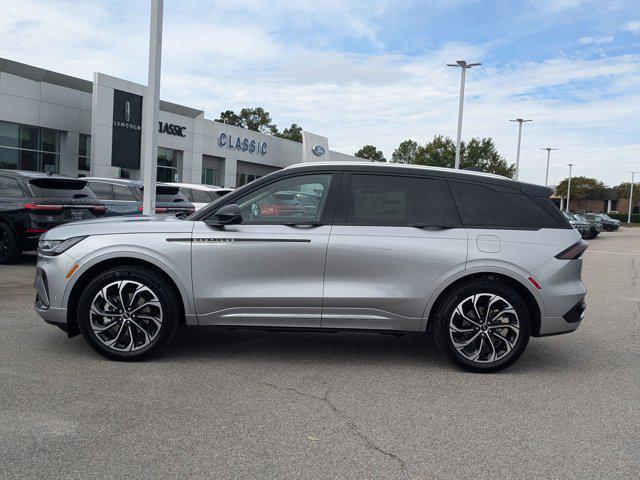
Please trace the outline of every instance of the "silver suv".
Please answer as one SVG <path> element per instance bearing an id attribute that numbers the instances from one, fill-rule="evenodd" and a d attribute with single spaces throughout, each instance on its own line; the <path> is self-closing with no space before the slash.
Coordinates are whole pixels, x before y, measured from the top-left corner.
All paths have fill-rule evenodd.
<path id="1" fill-rule="evenodd" d="M 36 311 L 48 322 L 63 328 L 70 337 L 81 333 L 90 346 L 107 359 L 132 360 L 150 356 L 169 343 L 180 324 L 207 326 L 397 332 L 431 332 L 440 350 L 464 368 L 475 371 L 497 371 L 517 361 L 531 337 L 573 332 L 583 319 L 585 290 L 581 277 L 582 254 L 587 245 L 548 198 L 553 190 L 492 175 L 414 166 L 348 163 L 315 163 L 290 167 L 262 178 L 224 196 L 186 219 L 139 217 L 109 219 L 68 224 L 47 232 L 40 242 L 36 283 Z"/>

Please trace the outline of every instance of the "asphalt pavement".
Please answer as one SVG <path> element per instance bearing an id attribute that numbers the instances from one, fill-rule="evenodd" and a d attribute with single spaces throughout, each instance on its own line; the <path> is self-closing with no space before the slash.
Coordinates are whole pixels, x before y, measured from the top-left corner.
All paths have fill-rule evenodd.
<path id="1" fill-rule="evenodd" d="M 527 351 L 513 367 L 499 374 L 481 375 L 462 372 L 439 355 L 432 341 L 421 335 L 291 333 L 185 328 L 162 356 L 143 363 L 110 363 L 97 355 L 78 337 L 68 340 L 63 332 L 44 323 L 33 311 L 34 257 L 26 257 L 17 265 L 0 267 L 0 475 L 4 478 L 415 478 L 640 478 L 640 228 L 600 234 L 585 254 L 583 277 L 588 289 L 588 309 L 582 326 L 573 334 L 531 340 Z"/>

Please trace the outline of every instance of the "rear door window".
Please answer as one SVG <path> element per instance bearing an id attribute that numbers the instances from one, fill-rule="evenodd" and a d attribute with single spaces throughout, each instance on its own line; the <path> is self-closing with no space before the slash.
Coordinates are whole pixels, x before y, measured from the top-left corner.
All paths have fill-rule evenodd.
<path id="1" fill-rule="evenodd" d="M 443 207 L 436 180 L 432 178 L 369 174 L 352 174 L 350 184 L 347 205 L 347 214 L 346 223 L 352 225 L 408 226 L 417 225 L 437 225 L 443 222 Z"/>
<path id="2" fill-rule="evenodd" d="M 2 177 L 0 175 L 0 198 L 20 198 L 24 196 L 24 195 L 17 180 L 12 178 Z"/>
<path id="3" fill-rule="evenodd" d="M 113 200 L 112 189 L 110 184 L 101 182 L 88 182 L 89 189 L 96 195 L 96 197 L 102 200 Z"/>
<path id="4" fill-rule="evenodd" d="M 129 187 L 120 185 L 113 185 L 114 199 L 120 201 L 137 201 L 134 195 Z"/>
<path id="5" fill-rule="evenodd" d="M 197 190 L 193 189 L 192 191 L 191 189 L 192 195 L 192 201 L 198 203 L 209 203 L 212 201 L 209 195 L 209 192 L 200 190 Z"/>
<path id="6" fill-rule="evenodd" d="M 73 199 L 90 198 L 96 198 L 96 196 L 88 187 L 85 181 L 73 179 L 51 178 L 45 178 L 41 179 L 33 179 L 28 182 L 35 197 L 46 198 L 69 198 Z"/>
<path id="7" fill-rule="evenodd" d="M 537 203 L 517 189 L 509 187 L 488 185 L 459 181 L 450 180 L 449 182 L 463 225 L 470 227 L 530 229 L 549 228 L 560 228 L 559 223 Z"/>

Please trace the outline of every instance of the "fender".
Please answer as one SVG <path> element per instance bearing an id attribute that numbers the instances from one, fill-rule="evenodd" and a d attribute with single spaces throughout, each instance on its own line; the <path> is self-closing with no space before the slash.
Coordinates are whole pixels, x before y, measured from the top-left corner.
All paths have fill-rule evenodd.
<path id="1" fill-rule="evenodd" d="M 188 288 L 170 266 L 154 257 L 154 251 L 138 245 L 118 245 L 118 251 L 109 251 L 109 248 L 95 251 L 95 255 L 88 260 L 84 260 L 67 285 L 64 293 L 62 305 L 68 305 L 69 298 L 74 286 L 79 278 L 88 270 L 92 267 L 107 260 L 121 258 L 133 258 L 147 262 L 154 265 L 170 277 L 177 287 L 182 298 L 188 325 L 196 322 L 193 299 L 189 292 Z M 129 250 L 122 250 L 123 247 L 133 247 Z"/>
<path id="2" fill-rule="evenodd" d="M 447 280 L 440 284 L 430 297 L 425 308 L 420 328 L 421 331 L 425 331 L 428 325 L 429 316 L 433 307 L 437 300 L 444 290 L 457 281 L 471 275 L 482 273 L 491 273 L 500 274 L 511 278 L 519 283 L 526 288 L 531 293 L 537 304 L 543 318 L 546 316 L 546 308 L 539 292 L 528 280 L 529 273 L 516 265 L 505 262 L 499 262 L 505 265 L 497 267 L 494 260 L 490 265 L 485 265 L 481 259 L 467 263 L 467 268 L 447 278 Z"/>

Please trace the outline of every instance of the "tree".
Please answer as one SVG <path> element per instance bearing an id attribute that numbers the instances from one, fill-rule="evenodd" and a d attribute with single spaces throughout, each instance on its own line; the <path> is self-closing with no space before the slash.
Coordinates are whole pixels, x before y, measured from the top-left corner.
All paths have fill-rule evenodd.
<path id="1" fill-rule="evenodd" d="M 226 124 L 235 126 L 242 127 L 241 119 L 239 115 L 235 114 L 232 110 L 228 110 L 220 113 L 220 118 L 215 120 L 215 121 Z"/>
<path id="2" fill-rule="evenodd" d="M 277 126 L 273 124 L 269 112 L 264 110 L 261 106 L 254 108 L 243 108 L 239 115 L 230 110 L 221 113 L 219 118 L 216 121 L 230 125 L 236 126 L 266 134 L 275 135 L 278 131 Z"/>
<path id="3" fill-rule="evenodd" d="M 276 133 L 275 136 L 281 138 L 286 139 L 297 142 L 302 143 L 303 139 L 302 134 L 303 129 L 294 122 L 289 128 L 285 128 L 282 132 Z"/>
<path id="4" fill-rule="evenodd" d="M 356 157 L 363 158 L 371 161 L 378 162 L 387 162 L 382 151 L 378 150 L 375 146 L 371 145 L 365 145 L 359 150 L 355 154 Z"/>
<path id="5" fill-rule="evenodd" d="M 392 163 L 412 164 L 416 164 L 416 160 L 418 145 L 415 141 L 409 139 L 404 141 L 403 141 L 393 153 L 392 156 Z"/>
<path id="6" fill-rule="evenodd" d="M 240 113 L 241 122 L 244 128 L 266 134 L 275 135 L 278 131 L 277 127 L 272 122 L 269 112 L 264 110 L 261 106 L 254 108 L 243 108 Z"/>
<path id="7" fill-rule="evenodd" d="M 582 176 L 578 176 L 571 179 L 571 187 L 570 198 L 577 199 L 599 199 L 602 195 L 605 189 L 605 185 L 600 181 L 596 179 Z M 567 193 L 568 179 L 567 177 L 560 182 L 556 188 L 556 196 L 566 197 Z"/>
<path id="8" fill-rule="evenodd" d="M 624 182 L 614 187 L 614 189 L 619 199 L 620 198 L 629 198 L 630 194 L 630 190 L 631 182 Z M 640 183 L 634 182 L 633 198 L 640 200 Z"/>
<path id="9" fill-rule="evenodd" d="M 418 146 L 416 142 L 409 140 L 403 141 L 393 155 L 393 161 L 399 163 L 406 163 L 451 168 L 455 167 L 455 144 L 451 138 L 440 135 L 435 135 L 432 141 L 422 146 Z M 461 141 L 461 151 L 460 168 L 465 169 L 472 169 L 484 172 L 497 174 L 512 178 L 515 173 L 515 166 L 507 162 L 497 151 L 492 138 L 473 138 L 467 143 Z"/>

